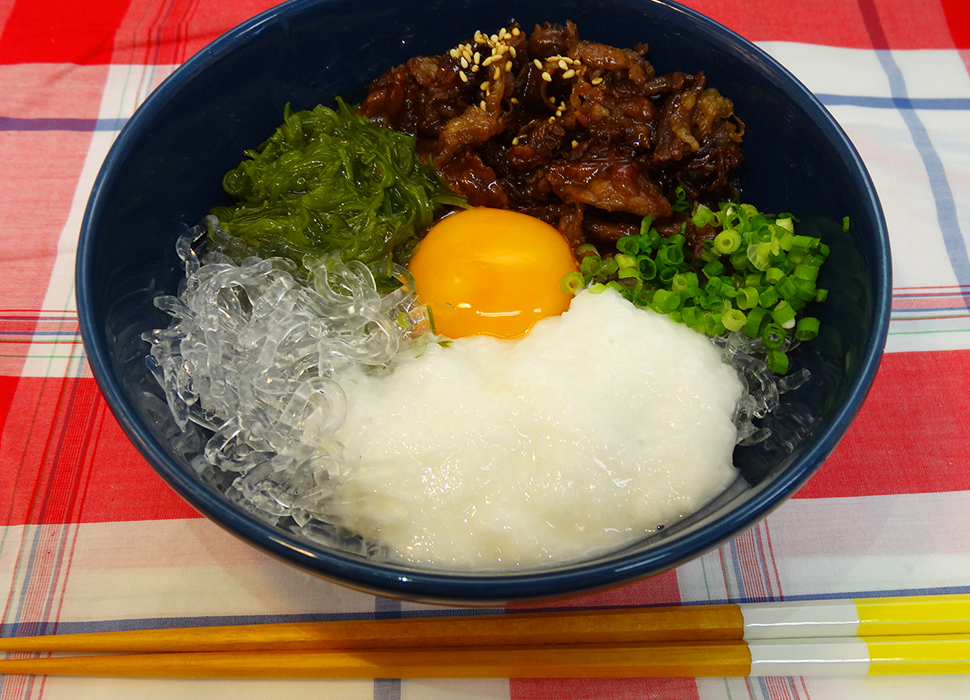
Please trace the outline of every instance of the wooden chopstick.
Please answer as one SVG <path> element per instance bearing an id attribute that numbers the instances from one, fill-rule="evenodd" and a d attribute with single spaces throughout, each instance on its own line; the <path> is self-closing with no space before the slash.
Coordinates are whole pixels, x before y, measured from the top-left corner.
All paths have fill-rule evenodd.
<path id="1" fill-rule="evenodd" d="M 840 637 L 970 633 L 970 595 L 952 595 L 684 606 L 474 615 L 465 616 L 238 625 L 0 638 L 0 649 L 12 652 L 180 652 L 392 649 L 516 646 L 531 647 L 569 643 L 621 645 L 678 641 L 713 641 L 811 637 Z"/>
<path id="2" fill-rule="evenodd" d="M 558 646 L 406 650 L 209 652 L 60 657 L 0 660 L 0 674 L 11 674 L 178 678 L 562 678 L 781 676 L 895 674 L 970 674 L 970 635 L 928 635 L 863 638 L 836 638 L 708 642 L 704 641 L 638 645 L 566 645 Z"/>
<path id="3" fill-rule="evenodd" d="M 741 639 L 741 617 L 736 605 L 707 606 L 471 615 L 373 620 L 352 620 L 181 628 L 18 637 L 0 639 L 0 650 L 45 652 L 159 652 L 327 650 L 516 646 L 538 646 L 574 640 L 590 644 L 656 642 L 691 639 L 702 640 Z"/>

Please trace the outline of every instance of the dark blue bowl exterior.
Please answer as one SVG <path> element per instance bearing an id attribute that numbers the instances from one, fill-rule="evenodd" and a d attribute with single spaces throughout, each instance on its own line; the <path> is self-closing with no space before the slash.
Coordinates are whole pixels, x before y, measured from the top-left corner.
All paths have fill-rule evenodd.
<path id="1" fill-rule="evenodd" d="M 858 410 L 874 377 L 887 333 L 891 289 L 888 235 L 879 202 L 863 163 L 840 127 L 809 91 L 765 53 L 718 24 L 677 4 L 649 0 L 588 3 L 573 0 L 535 1 L 513 14 L 481 1 L 402 3 L 396 1 L 296 0 L 257 16 L 223 36 L 183 65 L 151 95 L 124 128 L 104 163 L 85 213 L 77 259 L 77 299 L 83 339 L 95 377 L 122 427 L 159 474 L 196 509 L 252 544 L 298 567 L 362 590 L 416 600 L 477 604 L 576 594 L 659 573 L 720 544 L 760 520 L 805 482 L 835 447 Z M 172 251 L 175 236 L 224 200 L 220 177 L 242 159 L 242 149 L 260 143 L 279 124 L 285 102 L 300 110 L 341 97 L 360 101 L 364 85 L 389 67 L 417 54 L 440 54 L 479 29 L 492 32 L 514 19 L 527 29 L 539 21 L 576 22 L 582 38 L 628 47 L 646 41 L 657 72 L 704 70 L 710 84 L 732 99 L 747 127 L 742 182 L 743 199 L 767 211 L 792 211 L 821 235 L 834 251 L 821 285 L 831 288 L 821 319 L 830 331 L 797 356 L 822 382 L 798 395 L 774 420 L 779 434 L 793 434 L 794 450 L 776 441 L 735 453 L 738 466 L 752 487 L 725 503 L 715 503 L 658 538 L 595 562 L 518 575 L 444 575 L 373 563 L 317 547 L 249 518 L 199 481 L 172 443 L 173 427 L 148 410 L 157 389 L 141 361 L 147 349 L 139 333 L 169 323 L 150 303 L 157 293 L 172 293 L 181 274 Z M 784 422 L 801 411 L 821 417 L 810 430 L 792 433 Z M 842 231 L 842 217 L 850 216 L 851 231 Z"/>

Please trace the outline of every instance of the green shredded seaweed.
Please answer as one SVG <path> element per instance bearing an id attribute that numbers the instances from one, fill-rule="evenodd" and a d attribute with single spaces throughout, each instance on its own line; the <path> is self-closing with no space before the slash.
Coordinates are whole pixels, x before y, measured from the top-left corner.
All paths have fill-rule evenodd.
<path id="1" fill-rule="evenodd" d="M 222 230 L 244 241 L 249 255 L 287 257 L 306 271 L 308 261 L 339 257 L 342 261 L 358 260 L 366 264 L 389 261 L 406 264 L 417 240 L 444 207 L 468 208 L 467 202 L 451 192 L 431 166 L 418 160 L 415 137 L 376 125 L 338 98 L 336 110 L 322 106 L 306 111 L 293 112 L 287 103 L 282 126 L 258 148 L 245 151 L 246 159 L 223 177 L 223 188 L 236 200 L 233 206 L 216 207 L 210 212 L 219 219 Z"/>

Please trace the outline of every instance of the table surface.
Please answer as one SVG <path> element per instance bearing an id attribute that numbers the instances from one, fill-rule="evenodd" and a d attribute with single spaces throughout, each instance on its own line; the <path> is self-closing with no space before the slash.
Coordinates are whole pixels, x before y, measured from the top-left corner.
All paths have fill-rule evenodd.
<path id="1" fill-rule="evenodd" d="M 419 615 L 430 609 L 354 592 L 301 573 L 248 547 L 198 515 L 169 491 L 126 439 L 101 396 L 84 358 L 74 304 L 73 263 L 82 212 L 99 166 L 122 124 L 149 92 L 180 63 L 220 34 L 275 2 L 261 0 L 0 0 L 0 454 L 0 635 L 13 635 L 244 622 Z M 970 16 L 966 0 L 690 0 L 686 3 L 734 29 L 775 56 L 820 97 L 856 144 L 872 175 L 887 214 L 894 259 L 894 287 L 887 353 L 863 410 L 834 454 L 794 499 L 727 545 L 673 571 L 617 590 L 559 604 L 568 607 L 641 605 L 970 592 L 970 475 L 967 378 L 970 354 Z M 786 699 L 967 698 L 970 677 L 721 679 L 349 681 L 144 681 L 0 676 L 0 700 L 23 699 L 264 697 L 269 694 L 297 698 L 718 698 Z"/>

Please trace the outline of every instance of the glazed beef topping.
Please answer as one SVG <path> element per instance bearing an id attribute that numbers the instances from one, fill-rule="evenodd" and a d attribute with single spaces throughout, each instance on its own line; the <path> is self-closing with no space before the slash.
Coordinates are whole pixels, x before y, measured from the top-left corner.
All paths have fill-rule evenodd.
<path id="1" fill-rule="evenodd" d="M 734 114 L 732 102 L 706 83 L 704 73 L 657 75 L 646 57 L 647 45 L 621 49 L 579 39 L 575 24 L 547 24 L 535 27 L 530 37 L 515 24 L 490 37 L 479 33 L 444 56 L 416 57 L 382 75 L 370 85 L 360 112 L 379 124 L 418 136 L 420 157 L 430 159 L 450 188 L 474 205 L 506 208 L 534 215 L 558 227 L 571 244 L 609 243 L 638 230 L 642 216 L 653 215 L 661 232 L 683 232 L 696 248 L 711 232 L 694 228 L 685 214 L 671 209 L 681 187 L 681 201 L 711 204 L 738 196 L 732 175 L 741 162 L 742 123 Z"/>

